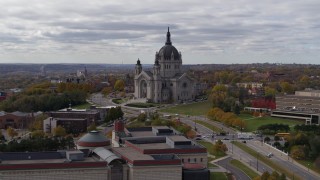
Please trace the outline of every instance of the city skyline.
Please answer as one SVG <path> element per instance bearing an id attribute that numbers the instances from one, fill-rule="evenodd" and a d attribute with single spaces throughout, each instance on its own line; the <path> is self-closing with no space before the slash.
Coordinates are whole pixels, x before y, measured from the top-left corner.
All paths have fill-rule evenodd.
<path id="1" fill-rule="evenodd" d="M 318 32 L 320 27 L 318 10 L 320 6 L 320 2 L 315 0 L 301 1 L 267 1 L 259 2 L 251 0 L 231 1 L 176 1 L 172 2 L 168 1 L 106 1 L 94 0 L 90 1 L 77 0 L 65 2 L 61 0 L 49 1 L 33 0 L 29 1 L 15 0 L 5 0 L 0 2 L 1 9 L 0 56 L 0 63 L 83 63 L 134 64 L 139 57 L 142 64 L 154 64 L 154 54 L 165 44 L 167 27 L 169 26 L 173 45 L 182 52 L 183 64 L 220 64 L 265 63 L 288 63 L 319 64 L 320 35 Z"/>

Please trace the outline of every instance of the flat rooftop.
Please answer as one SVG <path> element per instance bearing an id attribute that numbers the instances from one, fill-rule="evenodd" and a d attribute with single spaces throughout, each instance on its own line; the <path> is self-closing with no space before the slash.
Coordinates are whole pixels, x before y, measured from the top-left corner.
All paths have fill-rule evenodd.
<path id="1" fill-rule="evenodd" d="M 127 158 L 132 161 L 139 160 L 154 160 L 154 158 L 150 155 L 144 154 L 131 147 L 121 147 L 119 148 L 113 148 L 114 151 L 117 152 L 126 158 Z"/>
<path id="2" fill-rule="evenodd" d="M 173 141 L 192 141 L 183 136 L 175 135 L 173 136 L 167 136 L 167 138 L 171 139 Z"/>
<path id="3" fill-rule="evenodd" d="M 35 164 L 52 163 L 63 163 L 67 162 L 66 158 L 63 158 L 59 159 L 49 159 L 33 160 L 5 160 L 1 162 L 2 165 L 7 164 Z M 86 159 L 85 157 L 83 161 L 75 161 L 78 162 L 99 162 L 99 161 L 91 157 L 87 157 Z"/>
<path id="4" fill-rule="evenodd" d="M 135 144 L 136 147 L 140 147 L 139 148 L 144 150 L 145 149 L 171 149 L 171 147 L 165 143 L 151 143 L 147 144 Z"/>
<path id="5" fill-rule="evenodd" d="M 130 133 L 132 136 L 133 137 L 140 137 L 153 136 L 157 136 L 153 134 L 152 131 L 130 131 Z"/>

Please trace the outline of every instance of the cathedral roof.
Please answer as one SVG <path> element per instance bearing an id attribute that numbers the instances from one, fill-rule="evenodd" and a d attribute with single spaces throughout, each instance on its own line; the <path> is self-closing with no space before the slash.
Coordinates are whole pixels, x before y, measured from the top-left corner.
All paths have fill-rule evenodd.
<path id="1" fill-rule="evenodd" d="M 153 73 L 150 71 L 146 71 L 144 72 L 150 76 L 153 76 Z"/>
<path id="2" fill-rule="evenodd" d="M 179 60 L 180 58 L 179 52 L 178 51 L 172 44 L 171 39 L 171 35 L 169 30 L 169 26 L 168 28 L 167 37 L 166 41 L 165 46 L 164 46 L 159 50 L 159 54 L 160 56 L 164 56 L 164 59 L 171 59 L 172 54 L 174 56 L 174 60 Z"/>

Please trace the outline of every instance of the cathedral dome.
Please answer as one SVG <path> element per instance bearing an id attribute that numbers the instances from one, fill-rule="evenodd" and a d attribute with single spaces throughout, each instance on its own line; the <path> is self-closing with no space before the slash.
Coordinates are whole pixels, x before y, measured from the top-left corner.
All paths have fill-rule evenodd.
<path id="1" fill-rule="evenodd" d="M 170 45 L 166 45 L 162 47 L 159 51 L 159 55 L 164 57 L 164 59 L 171 59 L 171 55 L 173 54 L 175 60 L 179 60 L 179 55 L 178 51 L 174 46 Z"/>
<path id="2" fill-rule="evenodd" d="M 169 26 L 168 28 L 167 37 L 166 41 L 165 46 L 162 47 L 159 51 L 159 56 L 162 57 L 163 55 L 164 59 L 171 59 L 172 54 L 174 58 L 172 59 L 177 60 L 181 59 L 180 58 L 180 55 L 178 51 L 172 44 L 170 37 L 171 36 L 169 30 Z"/>

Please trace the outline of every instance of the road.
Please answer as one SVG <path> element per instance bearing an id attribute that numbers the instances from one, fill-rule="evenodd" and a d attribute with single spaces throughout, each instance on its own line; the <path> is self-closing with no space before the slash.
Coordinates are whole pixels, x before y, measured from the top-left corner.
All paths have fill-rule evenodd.
<path id="1" fill-rule="evenodd" d="M 273 151 L 274 156 L 270 160 L 278 164 L 292 172 L 292 177 L 288 178 L 293 178 L 299 176 L 303 179 L 314 180 L 320 179 L 319 175 L 313 172 L 294 161 L 290 158 L 284 154 L 276 151 L 278 150 L 274 150 L 266 145 L 263 145 L 260 140 L 260 137 L 255 137 L 255 140 L 246 140 L 246 145 L 255 150 L 259 154 L 258 156 L 264 155 L 264 156 Z M 261 172 L 267 171 L 272 172 L 272 169 L 259 161 L 257 157 L 253 157 L 245 152 L 234 146 L 228 141 L 224 141 L 230 151 L 230 148 L 233 149 L 233 157 L 240 160 L 253 167 L 258 168 L 258 171 Z M 195 123 L 191 120 L 199 120 L 204 121 L 220 128 L 230 133 L 238 133 L 234 130 L 224 126 L 220 123 L 215 122 L 211 121 L 204 117 L 200 117 L 190 117 L 189 119 L 181 118 L 183 122 L 188 124 L 193 127 Z M 212 131 L 207 128 L 204 130 L 200 127 L 203 125 L 197 124 L 198 133 L 203 134 L 208 134 L 208 132 Z M 233 135 L 228 135 L 230 136 L 225 136 L 229 139 L 231 139 Z M 220 138 L 218 139 L 223 139 L 220 135 L 220 137 L 215 136 L 215 139 Z"/>
<path id="2" fill-rule="evenodd" d="M 305 167 L 304 167 L 293 160 L 285 154 L 263 143 L 256 141 L 248 141 L 247 144 L 249 147 L 262 154 L 267 154 L 271 152 L 275 155 L 270 158 L 270 160 L 283 167 L 284 167 L 292 172 L 292 177 L 296 176 L 300 176 L 303 179 L 311 180 L 315 180 L 320 179 L 319 175 L 316 175 L 318 174 L 312 172 Z"/>
<path id="3" fill-rule="evenodd" d="M 223 167 L 228 171 L 229 171 L 235 176 L 237 180 L 250 180 L 251 178 L 242 171 L 237 168 L 233 167 L 235 166 L 230 165 L 230 161 L 233 159 L 231 157 L 224 159 L 216 163 L 219 165 Z"/>
<path id="4" fill-rule="evenodd" d="M 239 160 L 244 163 L 248 165 L 262 173 L 266 171 L 272 173 L 273 169 L 261 162 L 256 158 L 258 157 L 254 157 L 247 153 L 242 150 L 236 146 L 235 146 L 228 140 L 221 140 L 227 145 L 229 153 L 234 159 L 235 159 Z M 187 124 L 192 127 L 195 127 L 195 123 L 192 121 L 196 119 L 199 120 L 199 118 L 197 117 L 193 117 L 181 116 L 180 119 L 183 123 Z M 196 126 L 198 134 L 212 134 L 212 130 L 202 125 L 198 124 Z M 206 140 L 213 143 L 217 138 L 222 139 L 225 137 L 231 138 L 233 136 L 231 135 L 227 136 L 215 136 L 214 140 L 210 137 L 204 138 Z M 240 178 L 245 178 L 243 177 L 237 177 L 238 172 L 233 172 L 231 168 L 230 171 L 234 174 L 237 179 Z M 229 132 L 235 132 L 235 131 L 226 127 L 220 127 L 225 129 Z"/>

